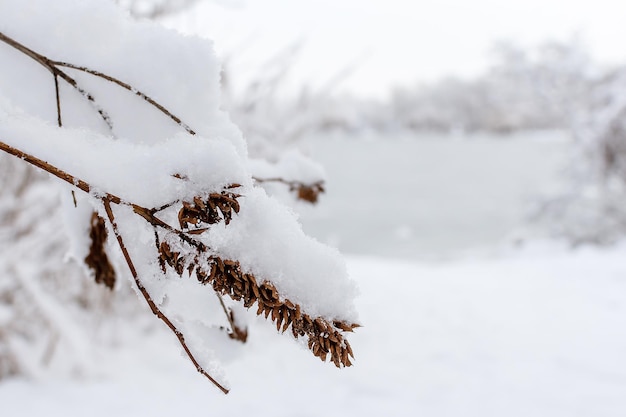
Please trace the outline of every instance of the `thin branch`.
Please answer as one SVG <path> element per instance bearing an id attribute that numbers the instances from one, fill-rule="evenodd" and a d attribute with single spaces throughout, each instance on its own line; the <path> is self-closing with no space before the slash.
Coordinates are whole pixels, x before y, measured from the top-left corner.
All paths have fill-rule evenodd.
<path id="1" fill-rule="evenodd" d="M 109 116 L 97 103 L 91 94 L 78 85 L 77 81 L 55 66 L 54 62 L 45 56 L 40 54 L 0 32 L 0 41 L 1 41 L 26 55 L 31 58 L 51 72 L 55 78 L 55 83 L 58 82 L 57 77 L 60 77 L 79 92 L 84 97 L 88 100 L 98 113 L 111 131 L 114 130 Z"/>
<path id="2" fill-rule="evenodd" d="M 93 187 L 89 183 L 66 172 L 56 167 L 45 161 L 20 150 L 0 141 L 0 150 L 15 156 L 49 173 L 78 188 L 86 193 L 90 193 Z M 104 193 L 102 197 L 115 204 L 123 204 L 131 207 L 135 213 L 142 217 L 155 227 L 160 227 L 175 234 L 187 243 L 203 251 L 207 249 L 205 245 L 166 223 L 154 215 L 153 209 L 149 209 L 136 204 L 123 201 L 120 197 L 110 193 Z"/>
<path id="3" fill-rule="evenodd" d="M 106 111 L 101 107 L 99 105 L 91 93 L 79 86 L 76 80 L 64 72 L 53 66 L 55 73 L 70 85 L 82 95 L 90 104 L 96 111 L 107 126 L 110 131 L 113 132 L 113 124 L 110 117 Z"/>
<path id="4" fill-rule="evenodd" d="M 89 184 L 61 170 L 42 160 L 20 150 L 12 147 L 3 142 L 0 141 L 0 150 L 15 156 L 69 183 L 77 187 L 88 194 L 91 188 Z"/>
<path id="5" fill-rule="evenodd" d="M 116 78 L 98 71 L 90 69 L 86 67 L 76 65 L 69 63 L 57 61 L 51 61 L 52 65 L 69 68 L 84 72 L 106 80 L 115 84 L 138 96 L 163 113 L 192 135 L 196 135 L 196 132 L 194 131 L 178 117 L 173 114 L 163 106 L 147 95 L 128 84 Z"/>
<path id="6" fill-rule="evenodd" d="M 53 68 L 49 63 L 49 60 L 43 55 L 39 54 L 27 47 L 0 32 L 0 41 L 1 41 L 23 53 L 39 63 L 50 71 L 54 76 L 55 72 Z"/>
<path id="7" fill-rule="evenodd" d="M 289 186 L 290 191 L 295 191 L 297 194 L 297 198 L 301 200 L 307 201 L 312 204 L 315 204 L 318 200 L 319 194 L 325 191 L 324 186 L 324 181 L 318 181 L 313 183 L 307 184 L 303 182 L 294 180 L 290 181 L 279 177 L 267 178 L 263 178 L 253 177 L 253 180 L 258 183 L 275 182 L 284 184 Z"/>
<path id="8" fill-rule="evenodd" d="M 168 327 L 176 336 L 187 355 L 194 365 L 199 373 L 203 375 L 207 378 L 225 394 L 228 394 L 229 390 L 224 387 L 213 378 L 198 362 L 186 343 L 184 336 L 165 314 L 159 309 L 142 283 L 128 251 L 125 245 L 121 234 L 118 228 L 110 203 L 107 198 L 102 198 L 104 207 L 117 239 L 118 244 L 120 248 L 134 280 L 140 292 L 155 315 L 168 326 Z"/>
<path id="9" fill-rule="evenodd" d="M 31 49 L 0 32 L 0 41 L 25 54 L 50 71 L 54 77 L 58 125 L 62 127 L 60 95 L 58 81 L 59 77 L 79 92 L 82 96 L 86 98 L 107 125 L 110 131 L 113 132 L 113 124 L 107 112 L 99 106 L 93 95 L 79 85 L 76 80 L 58 67 L 68 68 L 86 73 L 110 82 L 138 96 L 176 123 L 191 135 L 196 135 L 195 131 L 188 125 L 162 105 L 146 94 L 138 90 L 131 85 L 117 78 L 90 68 L 60 61 L 53 60 Z M 276 182 L 285 184 L 293 191 L 298 191 L 298 198 L 314 203 L 317 201 L 317 195 L 324 190 L 322 181 L 311 184 L 307 184 L 297 181 L 290 181 L 280 178 L 254 178 L 258 183 L 269 182 Z M 160 211 L 168 207 L 168 205 L 155 209 L 152 213 Z"/>
<path id="10" fill-rule="evenodd" d="M 74 186 L 87 193 L 90 193 L 92 187 L 86 182 L 50 164 L 49 163 L 4 143 L 0 141 L 0 150 L 15 156 L 53 175 Z M 112 194 L 107 193 L 105 196 L 108 200 L 116 204 L 122 204 L 122 199 Z"/>
<path id="11" fill-rule="evenodd" d="M 152 215 L 149 209 L 133 204 L 124 202 L 118 197 L 107 192 L 102 198 L 105 209 L 123 255 L 135 282 L 153 313 L 167 325 L 175 334 L 183 348 L 198 371 L 206 377 L 222 391 L 228 393 L 227 389 L 222 386 L 201 367 L 188 347 L 183 335 L 161 311 L 156 305 L 139 279 L 137 271 L 125 246 L 111 208 L 111 203 L 128 205 L 133 208 L 134 212 L 141 216 L 154 226 L 158 226 L 176 234 L 188 243 L 193 245 L 199 250 L 206 250 L 206 246 L 194 240 Z M 0 143 L 0 150 L 15 156 L 77 187 L 88 194 L 92 188 L 88 183 L 71 175 L 49 163 L 1 142 Z"/>
<path id="12" fill-rule="evenodd" d="M 57 74 L 53 74 L 54 78 L 55 92 L 56 103 L 57 113 L 57 122 L 59 127 L 62 127 L 63 125 L 62 121 L 61 108 L 60 93 L 59 89 L 58 76 Z"/>
<path id="13" fill-rule="evenodd" d="M 50 71 L 55 77 L 55 83 L 57 83 L 57 77 L 61 77 L 65 81 L 73 87 L 91 103 L 107 125 L 111 131 L 114 129 L 109 115 L 99 106 L 94 98 L 90 93 L 79 86 L 77 82 L 58 67 L 64 67 L 87 73 L 115 84 L 138 96 L 151 105 L 160 111 L 192 135 L 196 135 L 196 132 L 180 119 L 159 103 L 146 94 L 136 89 L 129 84 L 107 74 L 85 67 L 64 62 L 53 60 L 31 49 L 0 32 L 0 40 L 8 45 L 30 57 Z M 58 89 L 57 87 L 57 109 L 58 107 Z"/>
<path id="14" fill-rule="evenodd" d="M 220 293 L 215 292 L 216 296 L 217 296 L 222 308 L 224 313 L 228 319 L 228 321 L 232 331 L 234 332 L 236 327 L 231 315 L 228 310 L 223 300 L 223 298 Z"/>

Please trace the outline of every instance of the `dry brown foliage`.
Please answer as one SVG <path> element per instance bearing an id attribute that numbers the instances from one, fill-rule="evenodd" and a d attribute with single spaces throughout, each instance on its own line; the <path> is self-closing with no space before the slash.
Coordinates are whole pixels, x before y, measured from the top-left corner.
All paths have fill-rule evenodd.
<path id="1" fill-rule="evenodd" d="M 312 183 L 306 183 L 299 181 L 291 181 L 280 178 L 253 178 L 258 183 L 276 182 L 284 184 L 288 186 L 290 192 L 294 192 L 298 199 L 314 204 L 317 203 L 320 194 L 325 192 L 324 182 L 320 181 Z"/>
<path id="2" fill-rule="evenodd" d="M 99 216 L 96 212 L 92 212 L 89 237 L 91 241 L 89 253 L 84 260 L 86 264 L 94 273 L 95 282 L 104 285 L 111 290 L 115 287 L 116 277 L 115 270 L 110 262 L 105 250 L 105 246 L 108 235 L 106 228 L 105 220 Z"/>
<path id="3" fill-rule="evenodd" d="M 195 228 L 186 232 L 193 234 L 200 234 L 208 229 L 202 225 L 210 225 L 218 223 L 224 220 L 227 226 L 232 219 L 232 215 L 239 212 L 240 206 L 236 199 L 242 195 L 224 190 L 220 193 L 212 193 L 205 199 L 198 197 L 193 198 L 193 203 L 183 202 L 183 205 L 178 214 L 178 218 L 181 229 L 188 229 L 191 223 Z M 233 184 L 227 189 L 237 188 L 241 186 L 238 184 Z"/>
<path id="4" fill-rule="evenodd" d="M 211 286 L 219 294 L 228 296 L 236 301 L 242 302 L 245 308 L 249 308 L 257 304 L 256 315 L 263 315 L 275 323 L 278 331 L 285 332 L 290 326 L 292 335 L 296 338 L 307 336 L 308 346 L 314 355 L 325 361 L 329 358 L 337 367 L 351 366 L 350 357 L 355 358 L 350 345 L 340 332 L 351 332 L 360 325 L 339 321 L 331 322 L 321 317 L 313 317 L 303 312 L 301 306 L 281 297 L 273 284 L 267 280 L 258 285 L 255 275 L 243 272 L 239 262 L 222 258 L 214 255 L 202 256 L 202 253 L 188 255 L 172 250 L 168 242 L 159 242 L 159 261 L 165 273 L 168 266 L 182 277 L 186 271 L 189 276 L 194 275 L 200 283 Z"/>
<path id="5" fill-rule="evenodd" d="M 296 338 L 307 336 L 309 350 L 323 361 L 329 358 L 337 367 L 351 366 L 350 357 L 354 358 L 351 347 L 340 332 L 351 332 L 359 325 L 338 321 L 330 322 L 322 317 L 312 317 L 302 311 L 301 306 L 287 299 L 282 299 L 274 285 L 267 280 L 258 285 L 255 275 L 243 272 L 239 262 L 207 254 L 207 249 L 202 245 L 192 245 L 186 253 L 172 249 L 167 242 L 161 242 L 157 233 L 156 242 L 161 268 L 165 274 L 168 267 L 174 270 L 179 276 L 194 275 L 200 283 L 211 286 L 218 294 L 227 296 L 249 308 L 257 304 L 257 315 L 262 315 L 276 323 L 277 330 L 284 333 L 291 325 L 291 333 Z M 240 185 L 232 184 L 220 193 L 211 193 L 208 198 L 194 197 L 194 204 L 183 202 L 178 217 L 182 229 L 187 228 L 189 224 L 196 226 L 218 223 L 223 220 L 228 225 L 232 219 L 233 212 L 239 213 L 238 194 L 228 191 Z M 231 329 L 230 337 L 245 342 L 248 330 L 235 327 L 233 313 L 228 312 Z M 208 228 L 196 228 L 186 233 L 197 234 L 204 232 Z"/>
<path id="6" fill-rule="evenodd" d="M 300 183 L 296 186 L 292 185 L 290 187 L 290 191 L 297 191 L 297 195 L 299 199 L 305 201 L 309 202 L 313 204 L 317 203 L 320 194 L 324 192 L 325 190 L 322 182 L 319 182 L 311 184 L 306 184 Z"/>

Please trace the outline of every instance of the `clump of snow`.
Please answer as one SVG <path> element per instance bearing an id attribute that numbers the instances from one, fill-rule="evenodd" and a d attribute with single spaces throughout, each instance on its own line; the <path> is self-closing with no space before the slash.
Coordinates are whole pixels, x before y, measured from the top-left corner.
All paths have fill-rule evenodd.
<path id="1" fill-rule="evenodd" d="M 125 200 L 148 208 L 157 207 L 181 199 L 190 199 L 202 192 L 215 191 L 228 184 L 248 182 L 243 160 L 229 141 L 218 137 L 207 139 L 182 133 L 154 144 L 138 143 L 124 138 L 114 139 L 86 129 L 58 128 L 33 117 L 8 113 L 2 106 L 0 110 L 0 134 L 5 143 L 36 156 L 92 185 L 96 194 L 111 193 Z M 51 148 L 50 143 L 56 144 Z"/>
<path id="2" fill-rule="evenodd" d="M 184 122 L 193 127 L 198 133 L 210 135 L 230 126 L 226 113 L 220 112 L 219 64 L 215 56 L 211 42 L 197 37 L 187 37 L 150 22 L 137 22 L 109 1 L 86 1 L 68 0 L 56 1 L 53 6 L 47 0 L 35 0 L 27 2 L 0 2 L 0 32 L 18 41 L 48 58 L 87 67 L 120 79 L 151 97 L 175 114 L 184 117 Z M 0 62 L 6 63 L 0 76 L 0 88 L 10 86 L 11 98 L 30 113 L 44 117 L 54 114 L 54 91 L 49 72 L 24 56 L 15 59 L 16 52 L 0 42 Z M 170 121 L 157 118 L 137 119 L 141 101 L 127 92 L 121 97 L 114 96 L 112 103 L 102 102 L 102 97 L 94 92 L 94 96 L 107 111 L 115 112 L 113 120 L 115 130 L 123 137 L 126 129 L 141 126 L 132 133 L 135 140 L 153 143 L 171 135 L 176 126 Z M 118 89 L 106 84 L 104 89 L 92 79 L 90 84 L 80 85 L 87 90 L 98 89 L 103 94 Z M 73 98 L 83 100 L 78 93 L 68 88 L 62 92 L 64 101 Z M 242 139 L 232 135 L 231 139 L 236 139 L 241 151 L 245 146 Z M 32 91 L 37 90 L 37 94 L 23 94 L 26 85 Z M 126 117 L 130 123 L 121 123 L 119 117 Z M 160 135 L 158 129 L 150 129 L 155 125 L 164 130 Z M 67 70 L 70 75 L 77 76 L 77 71 Z"/>
<path id="3" fill-rule="evenodd" d="M 332 318 L 339 318 L 356 321 L 356 313 L 351 304 L 357 292 L 353 282 L 346 280 L 338 280 L 337 277 L 347 275 L 345 264 L 336 250 L 322 244 L 310 237 L 306 236 L 290 211 L 278 202 L 270 197 L 261 189 L 252 189 L 241 201 L 241 213 L 229 226 L 217 226 L 209 229 L 209 240 L 216 251 L 228 258 L 239 260 L 244 269 L 255 274 L 259 282 L 266 280 L 273 282 L 282 295 L 301 305 L 311 315 Z"/>

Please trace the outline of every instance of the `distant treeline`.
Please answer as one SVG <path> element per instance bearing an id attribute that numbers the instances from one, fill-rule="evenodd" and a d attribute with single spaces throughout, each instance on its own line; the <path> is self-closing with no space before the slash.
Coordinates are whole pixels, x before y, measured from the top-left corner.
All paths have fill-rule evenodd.
<path id="1" fill-rule="evenodd" d="M 304 88 L 298 97 L 287 100 L 278 98 L 276 92 L 280 86 L 280 78 L 272 74 L 261 74 L 257 80 L 235 97 L 229 89 L 229 85 L 225 82 L 225 94 L 229 112 L 251 141 L 261 137 L 268 141 L 281 143 L 293 141 L 307 133 L 337 130 L 349 133 L 368 131 L 385 132 L 397 131 L 432 132 L 489 132 L 504 133 L 525 130 L 556 129 L 570 128 L 585 113 L 594 91 L 607 75 L 600 71 L 583 47 L 577 42 L 562 43 L 551 42 L 530 50 L 508 43 L 501 43 L 494 47 L 492 65 L 482 76 L 467 80 L 452 78 L 443 79 L 435 83 L 394 90 L 385 101 L 367 100 L 335 95 L 330 92 L 312 93 Z M 288 58 L 283 67 L 290 66 Z M 289 72 L 283 68 L 282 74 Z"/>

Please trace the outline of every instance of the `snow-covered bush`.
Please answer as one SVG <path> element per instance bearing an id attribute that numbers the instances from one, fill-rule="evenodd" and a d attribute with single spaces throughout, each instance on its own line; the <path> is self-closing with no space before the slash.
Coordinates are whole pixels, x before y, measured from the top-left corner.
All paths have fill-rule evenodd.
<path id="1" fill-rule="evenodd" d="M 626 87 L 626 70 L 622 68 L 603 74 L 594 81 L 583 111 L 579 112 L 573 126 L 574 146 L 572 161 L 567 171 L 568 175 L 566 188 L 559 194 L 549 198 L 538 208 L 537 217 L 539 222 L 555 235 L 565 238 L 575 244 L 587 243 L 604 244 L 612 243 L 623 237 L 626 232 L 626 96 L 623 92 Z"/>
<path id="2" fill-rule="evenodd" d="M 215 376 L 220 344 L 214 341 L 224 327 L 233 339 L 245 340 L 246 330 L 239 324 L 245 314 L 241 305 L 273 321 L 278 329 L 307 340 L 308 348 L 323 361 L 329 359 L 338 367 L 350 365 L 351 349 L 343 334 L 355 328 L 354 285 L 347 277 L 344 263 L 337 252 L 304 235 L 292 212 L 255 185 L 251 162 L 241 133 L 220 108 L 219 67 L 209 42 L 194 38 L 186 38 L 148 22 L 134 22 L 108 2 L 97 0 L 64 0 L 53 3 L 37 0 L 26 3 L 8 2 L 0 4 L 0 110 L 0 149 L 52 174 L 62 190 L 73 256 L 79 261 L 87 259 L 96 279 L 117 288 L 111 277 L 120 263 L 126 263 L 134 289 L 156 315 L 174 334 L 198 371 L 227 393 L 222 377 Z M 306 198 L 320 191 L 314 182 L 307 191 L 298 182 L 280 177 L 259 180 L 284 182 Z M 0 316 L 10 323 L 15 303 L 9 299 Z M 298 163 L 284 164 L 296 178 Z M 48 220 L 39 215 L 35 224 Z M 108 233 L 109 246 L 102 241 Z"/>

